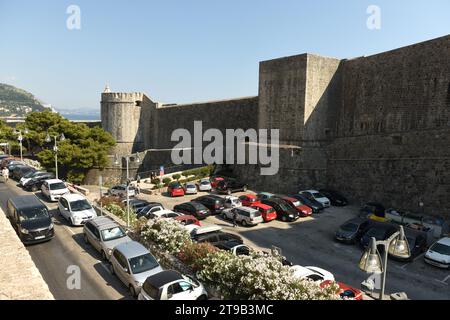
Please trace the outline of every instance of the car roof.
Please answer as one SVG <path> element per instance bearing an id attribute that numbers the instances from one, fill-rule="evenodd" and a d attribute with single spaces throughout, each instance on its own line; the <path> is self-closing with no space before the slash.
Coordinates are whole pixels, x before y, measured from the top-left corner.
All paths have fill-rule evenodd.
<path id="1" fill-rule="evenodd" d="M 63 183 L 63 181 L 59 179 L 50 179 L 45 181 L 48 183 L 51 184 L 59 183 Z"/>
<path id="2" fill-rule="evenodd" d="M 272 207 L 268 205 L 261 203 L 254 203 L 256 204 L 252 204 L 251 207 L 255 207 L 263 209 L 263 210 L 272 209 Z"/>
<path id="3" fill-rule="evenodd" d="M 370 222 L 370 220 L 366 218 L 356 217 L 357 218 L 353 218 L 344 222 L 343 224 L 353 223 L 360 224 L 364 222 Z"/>
<path id="4" fill-rule="evenodd" d="M 176 217 L 173 219 L 178 220 L 185 220 L 189 219 L 196 220 L 198 219 L 194 216 L 190 215 L 181 215 Z"/>
<path id="5" fill-rule="evenodd" d="M 235 209 L 248 212 L 250 212 L 248 213 L 254 212 L 259 210 L 250 207 L 242 206 L 241 207 L 233 208 Z"/>
<path id="6" fill-rule="evenodd" d="M 135 241 L 132 241 L 128 242 L 122 243 L 116 246 L 115 249 L 116 250 L 120 251 L 126 258 L 131 258 L 149 253 L 149 250 L 147 249 L 141 244 Z"/>
<path id="7" fill-rule="evenodd" d="M 307 190 L 300 191 L 303 192 L 316 193 L 320 191 L 312 189 L 311 189 Z"/>
<path id="8" fill-rule="evenodd" d="M 20 196 L 17 196 L 9 199 L 14 204 L 17 209 L 24 209 L 28 208 L 37 207 L 37 206 L 46 208 L 46 206 L 34 195 L 24 195 Z"/>
<path id="9" fill-rule="evenodd" d="M 188 182 L 187 181 L 186 186 L 189 186 L 196 187 L 196 184 L 193 182 Z"/>
<path id="10" fill-rule="evenodd" d="M 151 276 L 146 279 L 146 282 L 150 284 L 154 287 L 159 288 L 167 284 L 178 280 L 182 280 L 184 279 L 182 275 L 178 272 L 173 270 L 166 270 L 157 273 Z"/>
<path id="11" fill-rule="evenodd" d="M 73 193 L 65 195 L 62 197 L 64 198 L 70 202 L 73 201 L 81 200 L 85 200 L 87 199 L 83 196 L 79 194 Z"/>
<path id="12" fill-rule="evenodd" d="M 115 227 L 120 226 L 119 224 L 110 217 L 108 216 L 100 216 L 92 219 L 88 222 L 90 223 L 97 227 L 99 229 L 107 229 Z"/>
<path id="13" fill-rule="evenodd" d="M 442 244 L 449 246 L 450 246 L 450 237 L 445 237 L 443 238 L 442 238 L 438 241 L 436 242 Z"/>

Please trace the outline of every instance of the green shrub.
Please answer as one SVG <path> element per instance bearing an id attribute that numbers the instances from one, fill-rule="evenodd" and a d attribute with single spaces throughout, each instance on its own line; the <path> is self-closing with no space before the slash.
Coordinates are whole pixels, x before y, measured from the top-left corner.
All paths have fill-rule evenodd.
<path id="1" fill-rule="evenodd" d="M 168 185 L 172 180 L 171 178 L 167 177 L 165 179 L 164 177 L 162 181 L 164 185 Z"/>
<path id="2" fill-rule="evenodd" d="M 151 180 L 151 183 L 155 185 L 157 185 L 161 183 L 161 180 L 159 178 L 155 178 Z"/>
<path id="3" fill-rule="evenodd" d="M 173 179 L 178 181 L 181 177 L 181 174 L 174 174 L 172 177 Z"/>

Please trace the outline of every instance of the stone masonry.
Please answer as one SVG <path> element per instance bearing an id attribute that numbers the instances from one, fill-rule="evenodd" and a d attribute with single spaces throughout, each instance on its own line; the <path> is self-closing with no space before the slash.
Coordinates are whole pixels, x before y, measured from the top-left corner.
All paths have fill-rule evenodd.
<path id="1" fill-rule="evenodd" d="M 204 128 L 233 129 L 263 128 L 280 130 L 280 170 L 277 176 L 260 177 L 258 165 L 236 165 L 233 170 L 255 189 L 279 192 L 297 192 L 301 189 L 327 187 L 340 190 L 353 202 L 377 201 L 406 210 L 419 211 L 418 203 L 423 201 L 425 212 L 450 217 L 450 63 L 450 35 L 367 57 L 343 60 L 306 54 L 260 62 L 258 97 L 185 105 L 166 105 L 155 102 L 142 93 L 102 93 L 102 126 L 120 142 L 114 153 L 126 154 L 149 149 L 170 149 L 175 144 L 170 141 L 172 130 L 182 127 L 191 131 L 195 120 L 203 120 Z M 139 170 L 152 169 L 160 165 L 170 166 L 170 151 L 148 152 Z"/>
<path id="2" fill-rule="evenodd" d="M 2 258 L 2 267 L 0 270 L 0 282 L 2 285 L 0 288 L 0 300 L 53 300 L 54 298 L 28 252 L 18 237 L 2 210 L 0 208 L 0 255 Z"/>

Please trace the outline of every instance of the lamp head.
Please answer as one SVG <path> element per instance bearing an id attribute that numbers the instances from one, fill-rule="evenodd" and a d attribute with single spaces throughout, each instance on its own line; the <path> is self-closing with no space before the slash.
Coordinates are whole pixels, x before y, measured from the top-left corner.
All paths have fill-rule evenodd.
<path id="1" fill-rule="evenodd" d="M 66 139 L 64 135 L 64 133 L 62 133 L 60 137 L 60 141 L 64 141 Z"/>
<path id="2" fill-rule="evenodd" d="M 363 271 L 367 272 L 368 273 L 382 273 L 383 271 L 383 267 L 380 255 L 377 249 L 376 242 L 375 238 L 372 238 L 369 246 L 364 252 L 360 259 L 359 264 L 359 268 Z"/>
<path id="3" fill-rule="evenodd" d="M 404 231 L 403 226 L 400 226 L 400 231 L 398 236 L 390 243 L 389 248 L 389 254 L 395 257 L 400 258 L 406 259 L 410 257 L 411 253 L 410 252 L 409 244 L 406 238 Z"/>
<path id="4" fill-rule="evenodd" d="M 135 161 L 135 163 L 140 163 L 141 159 L 140 160 L 139 154 L 136 154 Z"/>
<path id="5" fill-rule="evenodd" d="M 49 134 L 48 135 L 48 131 L 47 134 L 45 138 L 45 142 L 50 143 L 51 142 L 51 138 Z"/>

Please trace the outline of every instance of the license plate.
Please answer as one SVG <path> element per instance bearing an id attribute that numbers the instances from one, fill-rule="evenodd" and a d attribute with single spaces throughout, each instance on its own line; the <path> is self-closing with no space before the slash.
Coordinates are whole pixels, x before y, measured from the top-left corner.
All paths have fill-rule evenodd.
<path id="1" fill-rule="evenodd" d="M 34 238 L 36 239 L 34 240 L 38 240 L 43 239 L 46 237 L 44 236 L 38 236 Z"/>

